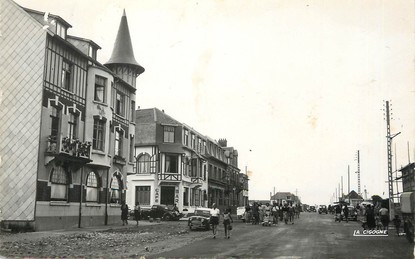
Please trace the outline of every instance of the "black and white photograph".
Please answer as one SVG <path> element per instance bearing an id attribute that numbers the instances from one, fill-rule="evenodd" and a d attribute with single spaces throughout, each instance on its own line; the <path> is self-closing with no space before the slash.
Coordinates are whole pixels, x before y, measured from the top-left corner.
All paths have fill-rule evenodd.
<path id="1" fill-rule="evenodd" d="M 0 258 L 384 258 L 415 259 L 414 239 L 415 213 L 415 1 L 411 0 L 135 0 L 0 0 Z"/>

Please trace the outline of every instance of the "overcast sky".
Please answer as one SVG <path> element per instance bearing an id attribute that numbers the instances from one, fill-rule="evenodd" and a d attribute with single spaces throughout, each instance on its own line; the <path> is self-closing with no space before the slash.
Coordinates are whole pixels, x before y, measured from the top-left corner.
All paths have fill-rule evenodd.
<path id="1" fill-rule="evenodd" d="M 393 110 L 392 133 L 402 132 L 392 141 L 396 148 L 398 168 L 408 163 L 408 141 L 411 162 L 415 161 L 415 136 L 414 9 L 414 1 L 294 1 L 290 0 L 256 1 L 237 0 L 209 1 L 102 0 L 74 1 L 16 0 L 22 6 L 59 15 L 73 26 L 67 34 L 91 39 L 103 48 L 98 53 L 98 60 L 104 64 L 110 57 L 123 10 L 126 10 L 136 60 L 147 70 L 137 80 L 137 105 L 143 108 L 157 107 L 176 119 L 193 127 L 198 131 L 214 139 L 224 138 L 239 151 L 239 167 L 243 172 L 247 166 L 250 177 L 250 199 L 267 199 L 273 190 L 297 193 L 305 204 L 329 204 L 343 176 L 343 190 L 347 192 L 347 169 L 350 164 L 350 188 L 357 191 L 357 169 L 356 152 L 360 149 L 362 190 L 367 189 L 368 196 L 376 194 L 386 198 L 388 194 L 387 173 L 386 124 L 383 113 L 384 100 L 391 100 Z"/>

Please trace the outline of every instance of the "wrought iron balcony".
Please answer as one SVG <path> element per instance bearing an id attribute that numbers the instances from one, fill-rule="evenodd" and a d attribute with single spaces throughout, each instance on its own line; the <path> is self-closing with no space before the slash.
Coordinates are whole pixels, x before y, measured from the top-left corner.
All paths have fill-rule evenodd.
<path id="1" fill-rule="evenodd" d="M 49 136 L 48 139 L 47 154 L 51 154 L 55 156 L 61 154 L 65 154 L 71 157 L 76 157 L 89 159 L 91 155 L 91 142 L 83 142 L 77 139 L 67 138 L 69 137 L 59 138 L 56 136 Z"/>

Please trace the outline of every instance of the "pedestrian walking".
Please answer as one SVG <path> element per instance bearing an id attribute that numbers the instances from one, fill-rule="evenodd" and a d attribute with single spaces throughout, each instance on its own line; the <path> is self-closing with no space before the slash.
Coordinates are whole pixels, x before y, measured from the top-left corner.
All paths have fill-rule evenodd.
<path id="1" fill-rule="evenodd" d="M 213 236 L 214 240 L 216 237 L 217 229 L 218 223 L 219 225 L 219 220 L 220 210 L 216 207 L 216 203 L 213 203 L 212 206 L 210 221 L 211 226 L 212 225 Z"/>
<path id="2" fill-rule="evenodd" d="M 278 213 L 279 215 L 277 203 L 274 202 L 273 205 L 272 210 L 273 220 L 273 224 L 276 225 L 278 224 Z"/>
<path id="3" fill-rule="evenodd" d="M 124 225 L 128 225 L 128 214 L 129 210 L 128 205 L 124 202 L 122 202 L 121 209 L 121 217 L 123 225 L 124 227 Z"/>
<path id="4" fill-rule="evenodd" d="M 395 227 L 397 235 L 399 236 L 400 232 L 401 220 L 399 216 L 400 215 L 395 215 L 395 218 L 393 220 Z"/>
<path id="5" fill-rule="evenodd" d="M 288 223 L 289 213 L 289 208 L 287 203 L 285 203 L 281 210 L 282 210 L 283 214 L 283 218 L 286 225 Z"/>
<path id="6" fill-rule="evenodd" d="M 289 218 L 289 220 L 291 224 L 294 224 L 294 208 L 291 203 L 288 208 Z"/>
<path id="7" fill-rule="evenodd" d="M 137 227 L 139 224 L 139 220 L 141 220 L 141 208 L 139 204 L 139 202 L 137 202 L 135 207 L 134 208 L 134 220 L 135 220 L 137 224 L 136 223 Z"/>
<path id="8" fill-rule="evenodd" d="M 263 219 L 265 212 L 266 205 L 263 205 L 261 202 L 259 205 L 259 222 L 263 222 Z"/>
<path id="9" fill-rule="evenodd" d="M 253 204 L 252 211 L 252 215 L 253 219 L 252 220 L 252 224 L 259 224 L 259 208 L 257 203 L 256 202 Z"/>
<path id="10" fill-rule="evenodd" d="M 346 223 L 348 223 L 349 210 L 347 205 L 344 205 L 343 211 L 345 219 L 346 219 Z"/>
<path id="11" fill-rule="evenodd" d="M 336 206 L 335 204 L 335 221 L 341 222 L 342 218 L 341 212 L 342 212 L 341 204 L 337 204 Z"/>
<path id="12" fill-rule="evenodd" d="M 388 230 L 389 220 L 389 212 L 387 208 L 383 207 L 379 210 L 380 218 L 381 221 L 383 226 L 383 230 Z"/>
<path id="13" fill-rule="evenodd" d="M 376 228 L 376 222 L 375 217 L 374 210 L 370 204 L 368 204 L 366 210 L 366 218 L 367 226 L 369 230 L 372 230 Z"/>
<path id="14" fill-rule="evenodd" d="M 227 209 L 226 209 L 223 215 L 224 221 L 223 221 L 225 233 L 225 238 L 230 239 L 230 231 L 232 230 L 232 226 L 231 223 L 233 223 L 233 220 L 231 216 L 231 209 L 229 208 Z"/>
<path id="15" fill-rule="evenodd" d="M 246 224 L 250 223 L 251 221 L 251 209 L 249 205 L 246 205 L 245 210 L 244 216 Z"/>

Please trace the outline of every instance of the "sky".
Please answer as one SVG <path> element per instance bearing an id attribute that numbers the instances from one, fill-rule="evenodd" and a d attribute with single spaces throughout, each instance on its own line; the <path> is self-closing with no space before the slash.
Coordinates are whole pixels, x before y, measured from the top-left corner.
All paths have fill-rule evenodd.
<path id="1" fill-rule="evenodd" d="M 177 0 L 173 1 L 151 0 L 90 0 L 86 1 L 16 0 L 25 7 L 58 15 L 71 24 L 68 34 L 93 40 L 102 48 L 98 53 L 98 61 L 105 63 L 110 57 L 122 14 L 125 8 L 136 60 L 147 70 L 137 78 L 137 105 L 143 108 L 157 107 L 179 121 L 188 124 L 201 133 L 215 139 L 226 138 L 229 146 L 235 147 L 239 153 L 239 168 L 249 175 L 249 199 L 266 200 L 276 191 L 291 192 L 299 196 L 304 204 L 328 204 L 335 199 L 336 188 L 348 192 L 348 171 L 350 171 L 350 190 L 358 191 L 356 151 L 360 152 L 361 192 L 367 196 L 377 195 L 388 198 L 386 123 L 384 113 L 385 99 L 392 103 L 391 134 L 402 132 L 393 139 L 393 170 L 415 161 L 415 84 L 414 61 L 415 3 L 409 0 L 383 1 L 326 1 L 264 0 L 258 1 L 238 0 L 204 1 Z"/>

